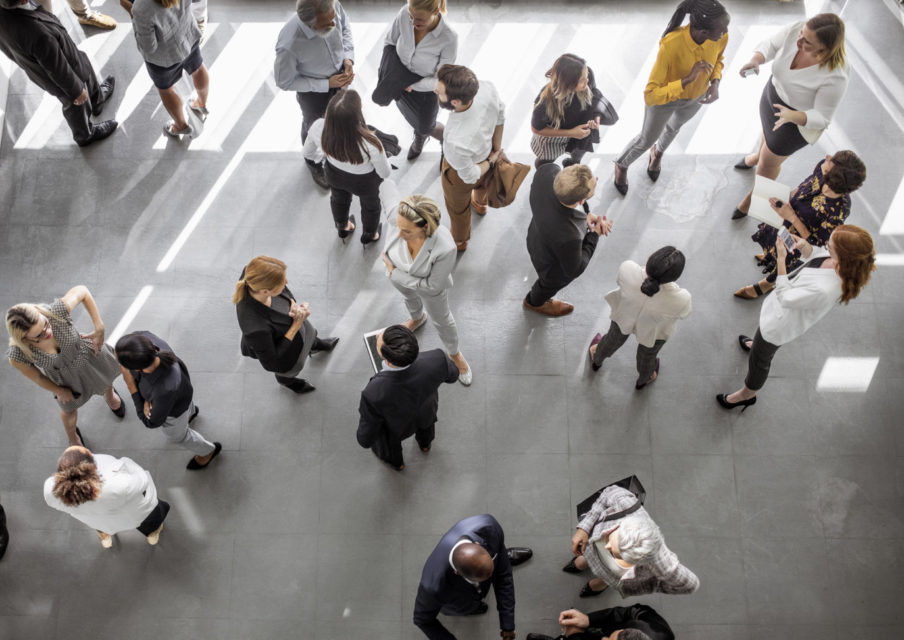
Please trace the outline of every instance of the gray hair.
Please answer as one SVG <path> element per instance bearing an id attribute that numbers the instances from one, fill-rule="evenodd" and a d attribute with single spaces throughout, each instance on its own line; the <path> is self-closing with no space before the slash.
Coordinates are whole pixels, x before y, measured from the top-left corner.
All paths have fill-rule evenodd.
<path id="1" fill-rule="evenodd" d="M 634 565 L 644 564 L 656 554 L 664 542 L 660 529 L 649 517 L 635 516 L 629 516 L 619 522 L 618 533 L 618 546 L 620 554 L 623 560 Z"/>
<path id="2" fill-rule="evenodd" d="M 649 635 L 638 629 L 630 628 L 621 630 L 618 636 L 618 640 L 652 640 Z"/>
<path id="3" fill-rule="evenodd" d="M 318 15 L 326 13 L 334 8 L 334 0 L 296 0 L 296 11 L 299 18 L 306 26 L 313 28 L 316 24 Z"/>

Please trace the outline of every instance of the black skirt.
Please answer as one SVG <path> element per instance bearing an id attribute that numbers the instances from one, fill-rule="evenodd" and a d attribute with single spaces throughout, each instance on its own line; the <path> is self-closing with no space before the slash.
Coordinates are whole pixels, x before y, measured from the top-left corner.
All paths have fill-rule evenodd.
<path id="1" fill-rule="evenodd" d="M 791 109 L 795 109 L 780 99 L 774 87 L 771 76 L 766 84 L 762 93 L 759 108 L 762 128 L 766 144 L 771 152 L 780 156 L 788 156 L 805 147 L 808 143 L 800 133 L 798 126 L 792 123 L 786 123 L 777 130 L 772 131 L 777 119 L 774 104 L 780 104 Z"/>

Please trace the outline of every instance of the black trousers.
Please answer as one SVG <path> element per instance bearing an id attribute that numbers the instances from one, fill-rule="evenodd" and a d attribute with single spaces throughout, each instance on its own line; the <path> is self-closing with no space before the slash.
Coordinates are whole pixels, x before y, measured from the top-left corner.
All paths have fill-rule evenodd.
<path id="1" fill-rule="evenodd" d="M 766 341 L 762 336 L 759 329 L 757 329 L 749 355 L 748 362 L 748 372 L 745 382 L 745 386 L 754 391 L 761 389 L 764 385 L 769 373 L 771 366 L 771 362 L 779 346 Z"/>
<path id="2" fill-rule="evenodd" d="M 102 102 L 99 84 L 93 72 L 87 75 L 85 82 L 89 99 L 81 105 L 76 105 L 72 102 L 64 98 L 60 98 L 62 105 L 62 112 L 76 143 L 84 143 L 91 139 L 94 133 L 94 125 L 91 120 L 92 110 L 92 105 L 98 105 Z"/>
<path id="3" fill-rule="evenodd" d="M 161 527 L 170 509 L 170 505 L 160 499 L 154 509 L 137 528 L 146 537 Z"/>
<path id="4" fill-rule="evenodd" d="M 636 357 L 636 366 L 638 374 L 637 384 L 643 384 L 649 382 L 655 370 L 656 358 L 666 340 L 656 340 L 653 347 L 646 347 L 638 342 Z M 622 333 L 619 326 L 614 321 L 610 321 L 610 329 L 598 344 L 593 359 L 594 364 L 601 365 L 605 358 L 610 357 L 627 341 L 628 335 Z"/>
<path id="5" fill-rule="evenodd" d="M 331 88 L 326 93 L 316 92 L 296 92 L 296 98 L 301 108 L 303 120 L 302 124 L 301 135 L 302 145 L 306 140 L 309 128 L 314 121 L 323 117 L 327 106 L 332 96 L 338 92 L 338 88 Z"/>
<path id="6" fill-rule="evenodd" d="M 432 92 L 413 91 L 404 92 L 400 98 L 396 100 L 396 105 L 405 119 L 418 135 L 429 135 L 435 128 L 439 106 L 436 94 Z"/>
<path id="7" fill-rule="evenodd" d="M 326 179 L 331 188 L 330 202 L 332 215 L 337 229 L 344 229 L 348 222 L 349 212 L 353 195 L 360 198 L 363 230 L 363 234 L 371 237 L 376 233 L 381 214 L 381 204 L 379 196 L 379 187 L 383 180 L 374 171 L 361 175 L 349 173 L 336 168 L 327 160 L 324 165 Z"/>
<path id="8" fill-rule="evenodd" d="M 559 291 L 572 282 L 572 278 L 565 279 L 563 278 L 545 278 L 541 276 L 535 281 L 527 296 L 527 302 L 534 306 L 540 306 L 550 299 Z"/>
<path id="9" fill-rule="evenodd" d="M 402 448 L 402 441 L 395 438 L 384 433 L 374 444 L 371 448 L 380 459 L 396 467 L 401 467 L 404 463 Z M 421 448 L 429 447 L 435 437 L 435 424 L 432 423 L 427 427 L 416 429 L 415 436 L 416 441 Z"/>

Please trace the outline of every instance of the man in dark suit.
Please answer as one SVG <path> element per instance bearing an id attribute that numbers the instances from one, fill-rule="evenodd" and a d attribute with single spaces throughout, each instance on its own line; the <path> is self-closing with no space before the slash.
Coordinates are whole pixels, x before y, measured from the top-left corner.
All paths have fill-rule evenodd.
<path id="1" fill-rule="evenodd" d="M 425 563 L 415 603 L 414 622 L 431 640 L 455 640 L 455 636 L 448 631 L 437 618 L 438 614 L 465 616 L 483 614 L 489 609 L 484 600 L 492 583 L 495 595 L 503 640 L 515 639 L 514 607 L 515 603 L 512 567 L 527 561 L 532 555 L 532 549 L 521 547 L 505 548 L 503 529 L 493 516 L 485 514 L 463 519 L 452 527 L 443 537 Z"/>
<path id="2" fill-rule="evenodd" d="M 588 167 L 576 163 L 562 170 L 555 164 L 545 164 L 538 169 L 531 185 L 530 200 L 532 219 L 528 229 L 527 246 L 532 263 L 538 274 L 538 278 L 522 303 L 525 308 L 546 315 L 556 317 L 571 313 L 574 307 L 569 303 L 552 298 L 555 294 L 583 273 L 593 255 L 600 235 L 608 235 L 612 225 L 606 218 L 593 215 L 585 203 L 594 193 L 597 181 Z M 577 210 L 583 205 L 584 212 Z"/>
<path id="3" fill-rule="evenodd" d="M 392 325 L 377 336 L 377 351 L 384 360 L 383 370 L 374 376 L 362 392 L 359 407 L 360 420 L 357 435 L 358 443 L 365 448 L 371 448 L 376 456 L 400 472 L 404 467 L 401 442 L 413 434 L 423 453 L 428 452 L 435 435 L 438 404 L 438 388 L 443 383 L 454 383 L 459 378 L 459 370 L 452 360 L 439 348 L 420 354 L 417 340 L 412 331 L 402 325 Z"/>
<path id="4" fill-rule="evenodd" d="M 27 0 L 0 0 L 0 49 L 25 72 L 34 83 L 61 101 L 64 116 L 76 142 L 82 147 L 107 137 L 118 127 L 115 119 L 93 124 L 89 116 L 100 114 L 114 87 L 114 76 L 109 76 L 99 85 L 87 54 L 78 49 L 57 17 Z"/>
<path id="5" fill-rule="evenodd" d="M 558 637 L 573 640 L 674 640 L 674 634 L 666 621 L 651 607 L 641 604 L 635 604 L 629 607 L 615 607 L 586 614 L 572 608 L 560 613 L 559 622 L 565 633 Z M 553 637 L 541 634 L 529 633 L 526 640 L 555 640 Z"/>

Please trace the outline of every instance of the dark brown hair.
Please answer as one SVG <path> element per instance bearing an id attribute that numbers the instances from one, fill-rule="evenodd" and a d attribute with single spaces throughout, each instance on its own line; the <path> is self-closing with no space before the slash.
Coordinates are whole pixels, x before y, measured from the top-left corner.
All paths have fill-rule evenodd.
<path id="1" fill-rule="evenodd" d="M 86 502 L 95 500 L 100 493 L 102 482 L 98 474 L 94 458 L 90 451 L 81 447 L 70 447 L 64 451 L 58 461 L 58 468 L 54 476 L 53 495 L 67 506 L 77 506 Z"/>
<path id="2" fill-rule="evenodd" d="M 365 145 L 365 141 L 383 153 L 383 148 L 378 138 L 367 128 L 362 111 L 362 104 L 360 96 L 355 90 L 343 89 L 331 98 L 325 111 L 321 147 L 326 155 L 339 161 L 354 164 L 361 164 L 365 162 L 365 152 L 370 160 L 370 152 Z"/>
<path id="3" fill-rule="evenodd" d="M 479 89 L 479 82 L 474 73 L 469 68 L 459 65 L 443 64 L 437 72 L 437 79 L 442 82 L 445 88 L 445 93 L 448 101 L 454 100 L 458 100 L 463 104 L 468 104 L 473 100 Z"/>
<path id="4" fill-rule="evenodd" d="M 825 182 L 832 191 L 841 195 L 850 193 L 861 187 L 866 177 L 866 168 L 863 162 L 853 151 L 843 150 L 835 153 L 832 157 L 833 166 L 824 176 Z"/>
<path id="5" fill-rule="evenodd" d="M 545 75 L 549 80 L 538 98 L 537 105 L 543 104 L 552 128 L 560 128 L 565 109 L 576 97 L 579 101 L 581 108 L 585 109 L 590 103 L 592 96 L 589 84 L 582 92 L 577 93 L 576 88 L 580 82 L 586 66 L 586 61 L 578 56 L 568 53 L 559 57 Z"/>

